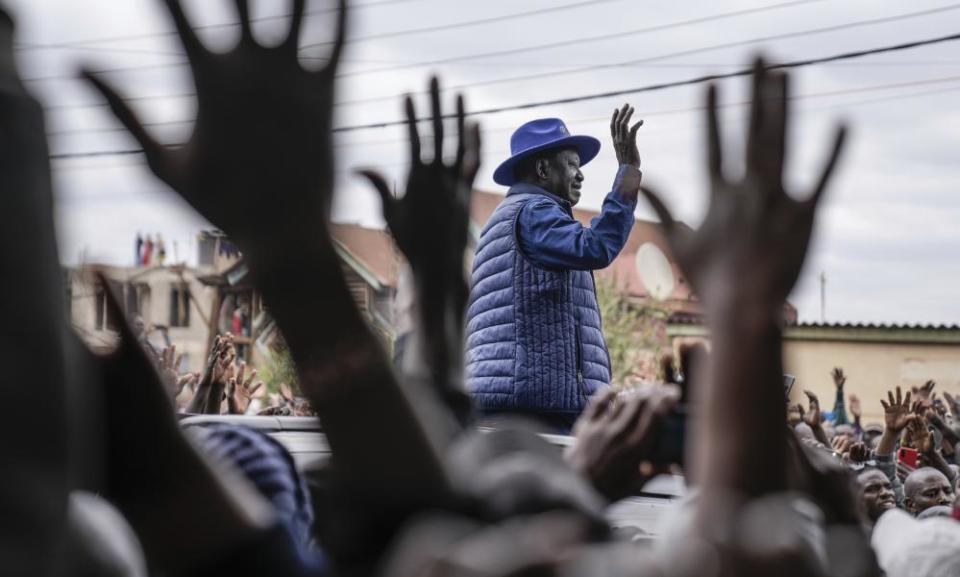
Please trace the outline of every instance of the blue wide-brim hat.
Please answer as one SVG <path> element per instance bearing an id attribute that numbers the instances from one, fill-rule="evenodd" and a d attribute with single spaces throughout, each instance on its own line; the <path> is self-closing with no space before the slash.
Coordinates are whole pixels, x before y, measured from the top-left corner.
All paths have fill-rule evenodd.
<path id="1" fill-rule="evenodd" d="M 576 149 L 580 158 L 580 165 L 583 166 L 596 157 L 601 147 L 600 141 L 590 136 L 580 135 L 571 135 L 562 120 L 555 118 L 545 118 L 527 122 L 518 128 L 511 137 L 511 156 L 497 167 L 493 176 L 495 182 L 508 187 L 517 181 L 515 167 L 521 160 L 541 151 L 549 149 L 571 147 Z"/>

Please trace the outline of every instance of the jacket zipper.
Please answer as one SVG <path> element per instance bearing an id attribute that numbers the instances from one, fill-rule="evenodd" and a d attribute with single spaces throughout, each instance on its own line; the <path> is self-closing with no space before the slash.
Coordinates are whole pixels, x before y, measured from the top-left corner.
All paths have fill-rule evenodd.
<path id="1" fill-rule="evenodd" d="M 580 395 L 586 399 L 588 396 L 585 389 L 582 368 L 582 346 L 580 329 L 581 329 L 579 322 L 577 322 L 575 326 L 576 365 L 577 384 Z"/>

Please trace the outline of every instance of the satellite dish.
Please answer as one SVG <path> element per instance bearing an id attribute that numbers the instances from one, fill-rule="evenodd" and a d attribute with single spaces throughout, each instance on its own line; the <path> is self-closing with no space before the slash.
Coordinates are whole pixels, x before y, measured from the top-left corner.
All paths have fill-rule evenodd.
<path id="1" fill-rule="evenodd" d="M 636 254 L 636 268 L 640 279 L 648 294 L 654 299 L 660 301 L 666 299 L 672 294 L 675 284 L 675 280 L 671 265 L 662 251 L 654 243 L 648 242 L 640 246 Z"/>

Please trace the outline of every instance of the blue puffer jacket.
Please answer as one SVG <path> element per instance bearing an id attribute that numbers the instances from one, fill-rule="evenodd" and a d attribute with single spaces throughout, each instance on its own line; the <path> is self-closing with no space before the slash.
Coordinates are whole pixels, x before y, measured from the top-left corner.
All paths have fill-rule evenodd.
<path id="1" fill-rule="evenodd" d="M 475 258 L 467 317 L 467 373 L 468 385 L 480 410 L 493 412 L 502 411 L 580 413 L 591 395 L 610 382 L 610 361 L 603 336 L 593 277 L 590 270 L 550 268 L 536 263 L 521 249 L 517 234 L 519 213 L 528 204 L 540 210 L 562 208 L 569 220 L 573 221 L 569 204 L 531 185 L 515 185 L 482 231 Z M 612 207 L 610 211 L 624 213 L 608 219 L 605 229 L 617 229 L 615 246 L 605 247 L 613 257 L 620 251 L 633 223 L 632 203 L 625 203 L 622 208 Z M 597 243 L 598 233 L 587 240 Z"/>

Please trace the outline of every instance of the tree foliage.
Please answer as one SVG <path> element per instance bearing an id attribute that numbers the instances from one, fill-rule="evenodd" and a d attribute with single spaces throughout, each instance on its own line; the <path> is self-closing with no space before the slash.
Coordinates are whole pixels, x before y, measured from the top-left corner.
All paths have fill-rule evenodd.
<path id="1" fill-rule="evenodd" d="M 619 285 L 610 279 L 601 278 L 596 280 L 598 301 L 603 325 L 603 330 L 611 360 L 612 384 L 624 386 L 638 379 L 648 379 L 656 377 L 657 367 L 656 360 L 663 349 L 669 347 L 669 340 L 666 335 L 666 321 L 669 311 L 664 307 L 651 301 L 643 302 L 631 299 Z"/>

